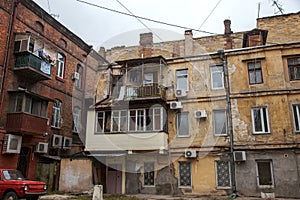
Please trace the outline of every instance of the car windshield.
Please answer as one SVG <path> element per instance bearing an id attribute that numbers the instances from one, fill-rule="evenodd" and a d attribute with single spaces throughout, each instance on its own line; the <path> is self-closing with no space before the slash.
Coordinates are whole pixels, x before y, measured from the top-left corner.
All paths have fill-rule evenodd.
<path id="1" fill-rule="evenodd" d="M 5 179 L 8 180 L 23 180 L 25 179 L 21 172 L 16 170 L 4 170 L 3 173 Z"/>

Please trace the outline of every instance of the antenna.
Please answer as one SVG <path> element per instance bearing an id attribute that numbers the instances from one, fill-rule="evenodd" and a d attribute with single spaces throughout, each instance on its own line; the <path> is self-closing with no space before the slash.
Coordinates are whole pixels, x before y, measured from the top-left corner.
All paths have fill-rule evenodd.
<path id="1" fill-rule="evenodd" d="M 59 18 L 59 14 L 55 14 L 51 13 L 50 2 L 51 1 L 47 0 L 48 4 L 48 8 L 49 12 L 50 15 L 55 18 Z"/>
<path id="2" fill-rule="evenodd" d="M 259 18 L 260 14 L 260 2 L 258 2 L 258 14 L 257 18 Z"/>
<path id="3" fill-rule="evenodd" d="M 283 9 L 281 4 L 279 4 L 279 0 L 273 0 L 273 2 L 272 6 L 274 6 L 275 5 L 281 14 L 285 14 L 283 13 L 284 9 Z M 275 13 L 276 14 L 279 12 Z"/>

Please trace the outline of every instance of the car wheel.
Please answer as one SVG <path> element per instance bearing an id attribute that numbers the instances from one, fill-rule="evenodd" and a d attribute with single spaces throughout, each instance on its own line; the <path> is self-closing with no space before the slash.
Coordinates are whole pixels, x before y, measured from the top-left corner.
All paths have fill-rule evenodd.
<path id="1" fill-rule="evenodd" d="M 11 192 L 6 193 L 3 199 L 4 200 L 18 200 L 18 197 L 15 192 L 11 191 Z"/>

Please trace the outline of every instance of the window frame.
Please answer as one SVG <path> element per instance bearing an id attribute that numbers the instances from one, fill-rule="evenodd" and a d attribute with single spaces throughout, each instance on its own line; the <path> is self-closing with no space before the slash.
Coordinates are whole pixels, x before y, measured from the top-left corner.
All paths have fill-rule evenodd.
<path id="1" fill-rule="evenodd" d="M 65 66 L 66 58 L 64 54 L 60 53 L 56 54 L 58 55 L 57 60 L 57 66 L 56 77 L 61 78 L 59 79 L 64 79 Z"/>
<path id="2" fill-rule="evenodd" d="M 257 186 L 260 188 L 274 188 L 275 184 L 274 175 L 273 165 L 273 161 L 271 160 L 255 160 L 256 164 L 256 172 L 257 182 Z M 260 185 L 260 180 L 258 163 L 265 163 L 268 162 L 269 164 L 271 183 L 272 181 L 271 185 Z"/>
<path id="3" fill-rule="evenodd" d="M 222 65 L 213 65 L 215 66 L 210 66 L 210 72 L 211 84 L 211 88 L 214 90 L 224 89 L 224 70 Z M 218 87 L 214 87 L 214 74 L 221 74 L 221 78 L 222 80 L 221 79 L 222 86 Z M 215 70 L 216 69 L 218 70 Z M 222 70 L 219 70 L 220 69 Z"/>
<path id="4" fill-rule="evenodd" d="M 144 166 L 143 169 L 143 186 L 146 187 L 155 187 L 155 162 L 144 162 L 143 165 Z M 153 173 L 153 185 L 146 185 L 145 182 L 145 174 L 149 174 L 147 173 Z M 149 171 L 145 172 L 145 164 L 152 164 L 153 166 L 153 171 Z"/>
<path id="5" fill-rule="evenodd" d="M 77 64 L 76 68 L 76 72 L 79 73 L 79 79 L 75 79 L 75 83 L 74 83 L 76 87 L 76 88 L 81 89 L 82 89 L 82 85 L 83 81 L 82 79 L 83 75 L 83 67 L 79 64 Z"/>
<path id="6" fill-rule="evenodd" d="M 292 104 L 292 110 L 293 118 L 293 122 L 294 132 L 296 133 L 300 133 L 300 104 Z M 297 116 L 297 120 L 296 118 Z M 298 130 L 297 128 L 298 126 Z"/>
<path id="7" fill-rule="evenodd" d="M 267 106 L 261 106 L 259 107 L 255 107 L 251 108 L 251 112 L 252 128 L 252 133 L 255 134 L 269 134 L 271 133 L 270 128 L 270 124 L 268 108 Z M 260 115 L 261 121 L 262 131 L 256 131 L 255 119 L 254 112 L 255 110 L 259 110 L 260 111 Z M 264 114 L 263 110 L 265 109 L 265 115 L 266 119 L 264 119 Z M 267 122 L 267 126 L 265 125 L 265 121 Z M 268 130 L 266 132 L 266 126 Z"/>
<path id="8" fill-rule="evenodd" d="M 189 72 L 187 68 L 185 69 L 177 69 L 176 72 L 176 90 L 180 90 L 189 91 L 189 78 L 188 74 Z M 182 80 L 182 82 L 184 81 L 186 85 L 184 88 L 180 83 L 181 81 L 179 80 Z M 181 72 L 185 72 L 186 70 L 186 73 L 178 74 Z"/>
<path id="9" fill-rule="evenodd" d="M 263 83 L 263 79 L 262 64 L 260 60 L 253 60 L 255 61 L 251 61 L 247 62 L 248 77 L 249 79 L 249 85 L 261 84 Z M 257 72 L 259 73 L 260 71 L 260 75 L 261 79 L 260 81 L 256 80 L 258 79 L 257 76 Z M 250 74 L 253 74 L 254 80 L 253 82 L 252 82 Z M 254 67 L 250 69 L 250 65 L 253 65 L 254 63 Z M 259 64 L 259 67 L 256 67 L 257 64 Z"/>
<path id="10" fill-rule="evenodd" d="M 298 61 L 295 61 L 299 59 L 300 60 L 300 58 L 300 56 L 295 56 L 297 57 L 293 57 L 287 58 L 287 64 L 289 79 L 291 81 L 299 81 L 300 79 L 300 74 L 298 78 L 297 76 L 297 72 L 294 71 L 299 68 L 299 72 L 300 72 L 300 61 L 299 62 L 299 63 L 297 63 Z M 294 78 L 292 78 L 292 76 L 290 72 L 291 72 L 291 68 L 293 68 L 293 74 Z M 292 59 L 294 63 L 292 64 L 289 64 L 289 63 Z M 295 63 L 296 62 L 296 65 Z"/>
<path id="11" fill-rule="evenodd" d="M 101 133 L 105 133 L 105 126 L 104 128 L 105 124 L 105 116 L 106 118 L 105 113 L 104 111 L 96 111 L 95 120 L 95 133 L 97 134 Z M 99 132 L 98 129 L 98 125 L 99 127 L 98 123 L 99 125 L 98 120 L 99 118 L 98 113 L 103 113 L 103 116 L 102 121 L 103 119 L 102 124 L 102 131 Z"/>
<path id="12" fill-rule="evenodd" d="M 216 109 L 218 110 L 213 110 L 213 130 L 214 136 L 228 136 L 228 124 L 227 113 L 225 109 Z M 216 133 L 216 121 L 217 121 L 219 120 L 215 120 L 216 113 L 221 113 L 221 111 L 223 115 L 224 113 L 225 125 L 226 130 L 224 135 L 221 131 L 221 133 Z"/>
<path id="13" fill-rule="evenodd" d="M 52 111 L 52 118 L 51 127 L 54 128 L 60 129 L 62 124 L 62 102 L 60 100 L 56 99 L 55 99 L 53 104 Z M 58 124 L 58 126 L 55 125 Z"/>
<path id="14" fill-rule="evenodd" d="M 112 110 L 111 113 L 111 118 L 110 131 L 111 133 L 126 132 L 128 129 L 126 125 L 126 131 L 122 130 L 122 122 L 121 124 L 122 116 L 124 119 L 124 116 L 126 117 L 125 120 L 126 118 L 125 124 L 127 124 L 128 118 L 128 111 L 126 110 Z M 117 126 L 117 130 L 114 130 L 114 124 L 118 125 Z M 115 117 L 116 116 L 112 113 L 117 113 L 119 114 Z M 124 115 L 121 114 L 124 113 L 125 111 L 125 115 Z M 115 122 L 115 119 L 117 119 L 117 122 Z"/>
<path id="15" fill-rule="evenodd" d="M 192 162 L 188 161 L 178 161 L 178 187 L 181 188 L 192 188 L 193 183 L 192 172 Z M 187 163 L 189 164 L 190 172 L 189 171 L 190 177 L 190 185 L 187 186 L 181 185 L 181 175 L 180 171 L 181 172 L 180 170 L 181 166 L 180 168 L 181 163 Z"/>
<path id="16" fill-rule="evenodd" d="M 215 164 L 216 176 L 216 188 L 219 189 L 230 189 L 232 187 L 231 172 L 231 168 L 230 161 L 215 160 Z M 218 178 L 218 163 L 220 163 L 221 162 L 227 162 L 228 166 L 228 170 L 229 182 L 229 186 L 219 186 L 218 183 L 219 183 Z"/>
<path id="17" fill-rule="evenodd" d="M 182 138 L 186 137 L 190 137 L 190 119 L 189 112 L 180 112 L 176 114 L 176 136 Z M 187 124 L 188 127 L 187 132 L 188 134 L 183 135 L 182 132 L 180 135 L 179 121 L 179 117 L 181 118 L 182 115 L 185 115 L 186 116 Z"/>
<path id="18" fill-rule="evenodd" d="M 73 121 L 72 130 L 74 133 L 78 133 L 81 131 L 79 131 L 81 128 L 81 115 L 82 117 L 81 109 L 78 107 L 74 107 L 73 110 Z"/>

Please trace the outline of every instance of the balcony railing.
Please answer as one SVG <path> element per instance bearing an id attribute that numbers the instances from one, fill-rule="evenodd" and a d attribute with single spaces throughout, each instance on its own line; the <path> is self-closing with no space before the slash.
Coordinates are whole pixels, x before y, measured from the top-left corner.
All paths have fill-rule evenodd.
<path id="1" fill-rule="evenodd" d="M 132 99 L 133 98 L 142 98 L 159 97 L 165 100 L 166 93 L 166 89 L 163 87 L 159 86 L 159 84 L 155 83 L 154 83 L 150 85 L 136 86 L 126 86 L 126 98 Z"/>
<path id="2" fill-rule="evenodd" d="M 7 132 L 19 132 L 32 134 L 43 135 L 46 131 L 47 133 L 47 125 L 48 119 L 26 113 L 8 113 L 7 116 L 7 122 L 6 126 Z"/>
<path id="3" fill-rule="evenodd" d="M 16 59 L 14 68 L 15 72 L 24 77 L 26 77 L 30 80 L 40 81 L 43 80 L 50 80 L 51 78 L 51 64 L 30 53 L 31 52 L 27 52 L 27 53 L 20 54 L 16 54 Z"/>

